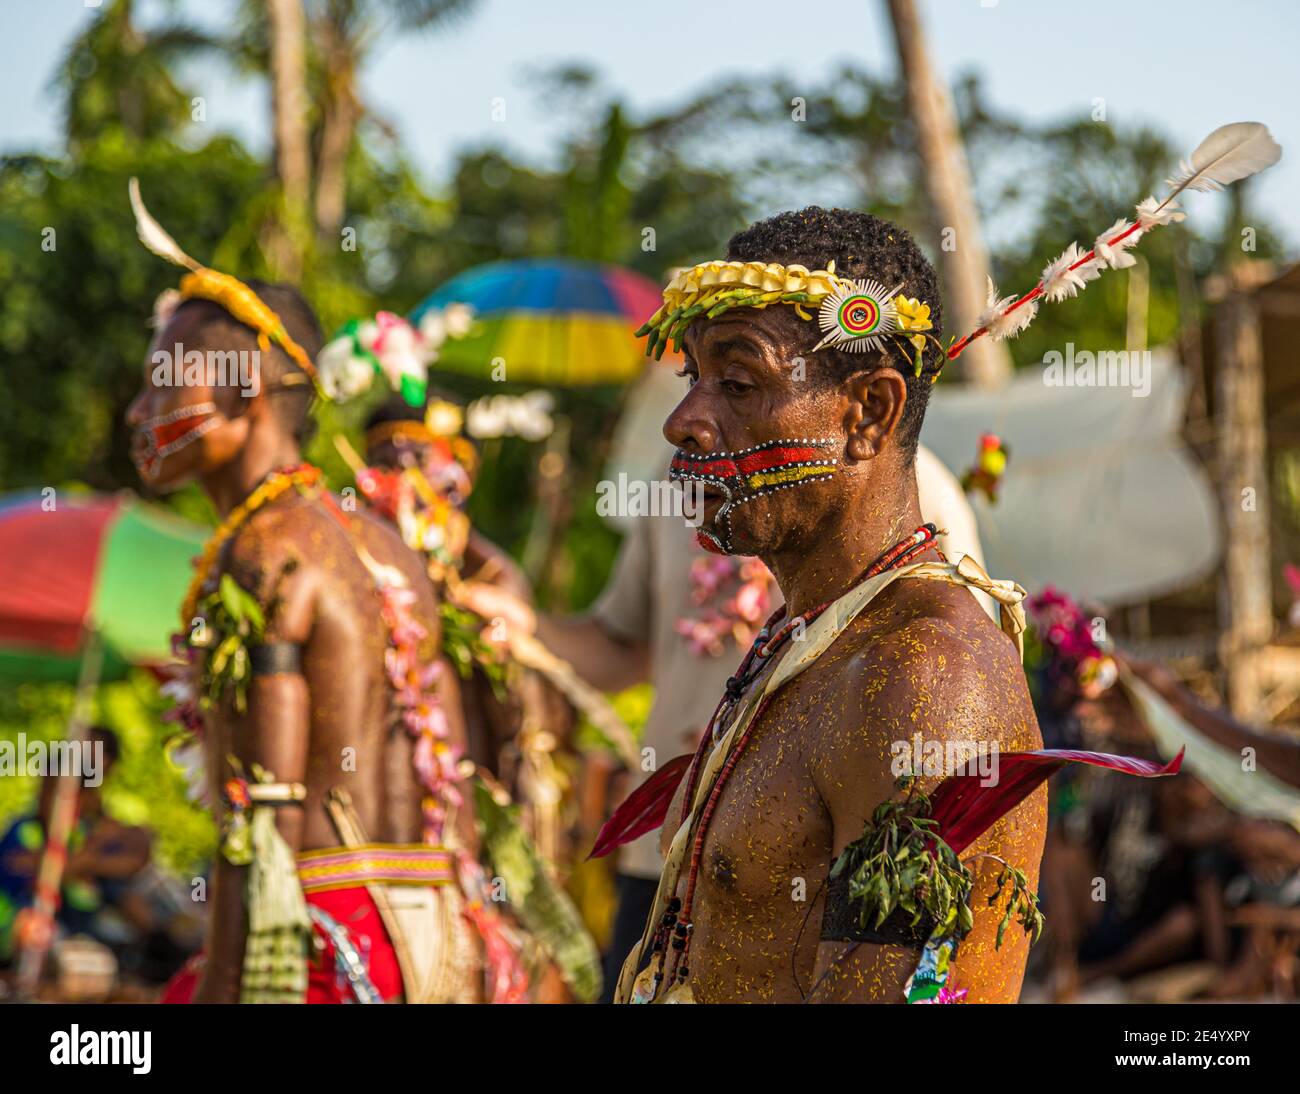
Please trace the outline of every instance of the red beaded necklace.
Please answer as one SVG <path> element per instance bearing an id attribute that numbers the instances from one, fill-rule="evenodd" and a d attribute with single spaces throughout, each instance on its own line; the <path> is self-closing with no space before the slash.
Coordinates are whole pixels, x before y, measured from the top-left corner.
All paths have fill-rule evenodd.
<path id="1" fill-rule="evenodd" d="M 707 797 L 694 833 L 685 899 L 673 895 L 652 940 L 652 959 L 656 961 L 653 995 L 657 996 L 665 979 L 683 984 L 689 976 L 689 949 L 694 930 L 691 914 L 707 832 L 723 790 L 775 693 L 766 695 L 731 750 Z M 773 635 L 771 628 L 786 610 L 784 606 L 778 609 L 756 636 L 736 673 L 727 682 L 725 693 L 711 717 L 699 745 L 687 777 L 680 824 L 688 819 L 706 757 L 721 735 L 718 731 L 757 677 L 798 628 L 808 626 L 830 606 L 830 600 L 786 622 Z M 904 566 L 926 551 L 935 549 L 938 532 L 934 524 L 926 523 L 882 554 L 864 573 L 855 586 L 884 572 Z M 672 968 L 665 975 L 670 937 L 674 958 Z"/>

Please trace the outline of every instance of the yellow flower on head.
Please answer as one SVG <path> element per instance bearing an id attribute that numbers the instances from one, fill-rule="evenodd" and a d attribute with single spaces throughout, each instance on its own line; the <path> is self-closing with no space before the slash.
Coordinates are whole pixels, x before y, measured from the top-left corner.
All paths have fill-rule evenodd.
<path id="1" fill-rule="evenodd" d="M 923 362 L 926 345 L 926 336 L 923 334 L 916 334 L 911 336 L 908 340 L 914 348 L 914 373 L 919 379 L 923 370 Z"/>
<path id="2" fill-rule="evenodd" d="M 893 301 L 897 315 L 899 329 L 903 330 L 924 331 L 932 329 L 932 324 L 930 320 L 930 306 L 913 298 L 908 298 L 900 294 Z"/>

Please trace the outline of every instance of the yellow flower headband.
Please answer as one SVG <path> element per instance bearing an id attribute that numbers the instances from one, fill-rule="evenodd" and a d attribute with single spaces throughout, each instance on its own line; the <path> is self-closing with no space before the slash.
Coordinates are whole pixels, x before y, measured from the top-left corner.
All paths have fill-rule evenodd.
<path id="1" fill-rule="evenodd" d="M 137 178 L 129 180 L 129 193 L 139 238 L 146 248 L 160 257 L 191 271 L 182 278 L 178 292 L 169 293 L 173 305 L 188 299 L 203 299 L 218 304 L 234 318 L 257 332 L 259 348 L 268 353 L 272 341 L 279 345 L 312 381 L 316 381 L 316 370 L 310 357 L 290 336 L 279 316 L 259 298 L 255 292 L 237 278 L 203 266 L 188 256 L 152 216 L 143 204 Z"/>
<path id="2" fill-rule="evenodd" d="M 926 340 L 924 332 L 932 329 L 929 305 L 900 294 L 901 285 L 889 289 L 873 279 L 853 280 L 837 275 L 833 260 L 825 269 L 809 270 L 803 265 L 713 260 L 678 272 L 663 291 L 664 303 L 636 333 L 637 337 L 649 335 L 646 352 L 659 358 L 670 343 L 679 352 L 686 329 L 695 318 L 714 318 L 735 307 L 763 308 L 776 303 L 791 305 L 802 319 L 812 321 L 808 307 L 816 307 L 823 336 L 813 351 L 828 345 L 857 353 L 880 348 L 888 336 L 905 335 L 915 348 L 914 369 L 919 377 Z"/>

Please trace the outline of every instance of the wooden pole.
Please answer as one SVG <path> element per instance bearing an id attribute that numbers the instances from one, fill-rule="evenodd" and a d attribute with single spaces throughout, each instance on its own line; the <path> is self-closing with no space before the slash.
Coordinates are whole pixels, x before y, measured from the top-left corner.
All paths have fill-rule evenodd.
<path id="1" fill-rule="evenodd" d="M 80 782 L 76 775 L 66 771 L 60 773 L 36 880 L 33 904 L 25 916 L 19 942 L 20 948 L 16 986 L 20 998 L 35 995 L 54 936 L 55 919 L 60 903 L 62 881 L 79 800 Z M 91 704 L 99 681 L 102 662 L 102 645 L 96 630 L 87 628 L 76 693 L 67 732 L 67 740 L 79 747 L 85 743 L 91 716 Z"/>
<path id="2" fill-rule="evenodd" d="M 1259 304 L 1241 278 L 1244 271 L 1236 267 L 1229 275 L 1230 288 L 1216 315 L 1217 370 L 1216 385 L 1219 483 L 1225 535 L 1225 554 L 1219 594 L 1220 660 L 1225 673 L 1228 704 L 1234 716 L 1247 721 L 1265 718 L 1260 653 L 1273 636 L 1269 487 L 1265 414 L 1265 381 Z"/>
<path id="3" fill-rule="evenodd" d="M 302 275 L 302 243 L 307 233 L 311 164 L 307 127 L 306 59 L 305 18 L 301 0 L 265 0 L 270 43 L 272 123 L 276 172 L 283 194 L 285 218 L 272 243 L 273 259 L 281 276 L 296 282 Z"/>
<path id="4" fill-rule="evenodd" d="M 933 74 L 914 0 L 886 0 L 893 27 L 911 115 L 916 130 L 918 150 L 939 243 L 943 281 L 944 329 L 957 337 L 975 328 L 977 316 L 985 308 L 989 267 L 973 196 L 968 164 L 946 88 Z M 961 378 L 981 388 L 996 388 L 1008 381 L 1013 371 L 1007 346 L 987 337 L 972 343 L 954 363 L 960 370 Z"/>

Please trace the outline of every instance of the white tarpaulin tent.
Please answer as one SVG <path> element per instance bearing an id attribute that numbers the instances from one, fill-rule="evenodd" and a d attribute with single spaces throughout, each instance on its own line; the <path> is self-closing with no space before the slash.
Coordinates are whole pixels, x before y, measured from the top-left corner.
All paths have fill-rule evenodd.
<path id="1" fill-rule="evenodd" d="M 1075 597 L 1112 604 L 1145 600 L 1184 587 L 1209 574 L 1220 556 L 1220 534 L 1214 495 L 1203 473 L 1185 449 L 1180 436 L 1185 396 L 1185 378 L 1167 350 L 1151 353 L 1150 394 L 1137 398 L 1134 387 L 1066 387 L 1045 385 L 1041 368 L 1021 370 L 1009 386 L 993 393 L 949 385 L 935 390 L 921 440 L 958 474 L 973 462 L 981 432 L 996 432 L 1010 451 L 1009 465 L 995 506 L 979 495 L 972 498 L 990 574 L 1013 578 L 1033 593 L 1050 582 Z"/>
<path id="2" fill-rule="evenodd" d="M 997 432 L 1012 454 L 996 506 L 979 495 L 971 498 L 990 575 L 1015 579 L 1032 593 L 1051 583 L 1078 598 L 1109 604 L 1139 601 L 1187 586 L 1209 573 L 1219 557 L 1220 536 L 1214 496 L 1201 470 L 1185 450 L 1180 435 L 1185 393 L 1184 376 L 1165 350 L 1151 354 L 1150 393 L 1136 398 L 1132 387 L 1047 387 L 1040 369 L 1022 369 L 1010 385 L 993 393 L 945 384 L 934 390 L 922 435 L 923 442 L 958 476 L 973 463 L 982 432 Z M 685 382 L 665 367 L 651 367 L 633 392 L 617 429 L 607 474 L 647 480 L 659 477 L 669 452 L 661 432 L 663 421 L 685 391 Z"/>

